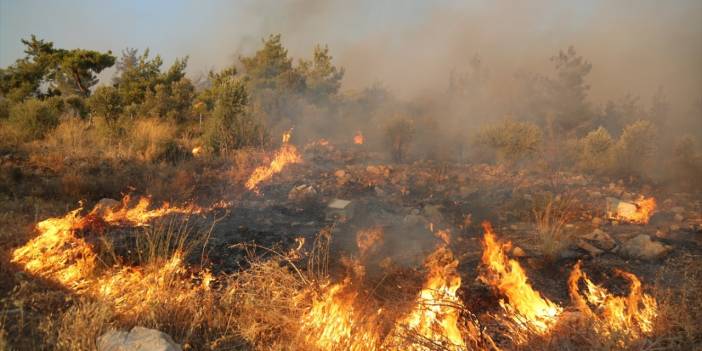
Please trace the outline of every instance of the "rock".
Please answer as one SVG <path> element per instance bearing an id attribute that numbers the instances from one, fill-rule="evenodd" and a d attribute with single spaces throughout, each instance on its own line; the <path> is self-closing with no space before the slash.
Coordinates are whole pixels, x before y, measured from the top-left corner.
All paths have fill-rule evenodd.
<path id="1" fill-rule="evenodd" d="M 303 184 L 292 188 L 288 194 L 288 200 L 299 203 L 309 202 L 314 200 L 317 196 L 317 192 L 312 185 L 308 185 Z"/>
<path id="2" fill-rule="evenodd" d="M 353 206 L 350 205 L 351 201 L 336 198 L 329 202 L 327 207 L 326 214 L 327 219 L 332 219 L 339 218 L 343 221 L 350 219 L 353 215 Z"/>
<path id="3" fill-rule="evenodd" d="M 411 225 L 426 224 L 426 220 L 423 216 L 410 213 L 412 214 L 409 214 L 403 218 L 403 222 L 406 224 Z"/>
<path id="4" fill-rule="evenodd" d="M 599 229 L 595 229 L 594 231 L 581 237 L 582 240 L 586 241 L 591 244 L 600 249 L 606 251 L 612 250 L 616 245 L 616 241 L 607 233 Z"/>
<path id="5" fill-rule="evenodd" d="M 337 209 L 342 210 L 346 208 L 351 202 L 352 201 L 340 199 L 333 199 L 327 206 L 331 209 Z"/>
<path id="6" fill-rule="evenodd" d="M 597 256 L 605 252 L 584 240 L 579 240 L 577 244 L 578 247 L 584 250 L 589 254 L 592 256 Z"/>
<path id="7" fill-rule="evenodd" d="M 337 178 L 343 178 L 346 174 L 346 172 L 345 171 L 340 169 L 341 170 L 337 170 L 334 174 Z"/>
<path id="8" fill-rule="evenodd" d="M 97 351 L 182 351 L 182 348 L 172 340 L 170 336 L 160 331 L 137 326 L 133 328 L 130 332 L 112 330 L 97 338 Z"/>
<path id="9" fill-rule="evenodd" d="M 668 253 L 672 248 L 659 242 L 651 240 L 650 236 L 645 234 L 641 234 L 625 242 L 622 246 L 620 252 L 627 257 L 648 260 L 658 259 Z"/>
<path id="10" fill-rule="evenodd" d="M 607 197 L 606 202 L 606 207 L 607 217 L 612 218 L 620 218 L 618 217 L 628 218 L 633 216 L 637 213 L 638 209 L 636 204 L 611 197 Z"/>
<path id="11" fill-rule="evenodd" d="M 684 220 L 684 216 L 682 214 L 678 213 L 676 213 L 674 217 L 675 221 L 680 222 L 682 222 Z"/>
<path id="12" fill-rule="evenodd" d="M 123 204 L 116 200 L 109 198 L 103 198 L 97 202 L 92 211 L 92 213 L 102 217 L 106 214 L 113 211 L 118 208 Z"/>

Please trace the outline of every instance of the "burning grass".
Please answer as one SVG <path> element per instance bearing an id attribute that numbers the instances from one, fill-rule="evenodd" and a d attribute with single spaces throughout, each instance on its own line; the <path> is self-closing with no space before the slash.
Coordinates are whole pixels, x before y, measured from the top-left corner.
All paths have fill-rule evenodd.
<path id="1" fill-rule="evenodd" d="M 295 146 L 289 143 L 291 135 L 291 130 L 283 134 L 282 145 L 275 153 L 272 160 L 268 166 L 260 166 L 255 169 L 245 184 L 246 188 L 252 191 L 257 191 L 258 184 L 269 179 L 274 175 L 281 172 L 288 164 L 299 163 L 303 160 L 302 159 Z"/>

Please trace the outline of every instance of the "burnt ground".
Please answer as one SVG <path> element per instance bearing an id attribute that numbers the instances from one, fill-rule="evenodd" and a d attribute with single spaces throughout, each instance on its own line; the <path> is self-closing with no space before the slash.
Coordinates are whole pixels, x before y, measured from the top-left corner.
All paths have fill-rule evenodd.
<path id="1" fill-rule="evenodd" d="M 265 246 L 295 247 L 295 238 L 305 237 L 308 250 L 316 235 L 325 228 L 332 231 L 331 267 L 343 257 L 357 255 L 355 236 L 358 230 L 375 226 L 384 227 L 385 238 L 375 260 L 366 259 L 371 274 L 382 258 L 390 258 L 394 267 L 404 267 L 409 273 L 422 269 L 422 261 L 438 242 L 428 228 L 449 230 L 452 234 L 451 248 L 460 262 L 459 269 L 463 279 L 462 294 L 474 312 L 495 307 L 497 299 L 488 297 L 494 293 L 476 280 L 480 265 L 482 229 L 479 224 L 485 220 L 492 222 L 499 240 L 510 240 L 522 250 L 518 258 L 535 288 L 547 297 L 564 305 L 568 304 L 567 277 L 574 264 L 582 259 L 584 269 L 595 282 L 602 283 L 613 292 L 625 294 L 628 288 L 625 281 L 614 276 L 614 268 L 632 272 L 642 279 L 645 289 L 655 282 L 673 286 L 682 278 L 675 262 L 702 258 L 702 220 L 700 195 L 662 190 L 655 184 L 589 177 L 565 172 L 515 171 L 500 166 L 452 164 L 425 161 L 408 164 L 385 164 L 381 156 L 363 152 L 359 147 L 341 150 L 328 146 L 317 146 L 304 150 L 303 163 L 291 165 L 260 186 L 260 194 L 237 189 L 223 196 L 231 201 L 231 207 L 216 214 L 219 218 L 209 243 L 209 259 L 215 271 L 230 272 L 241 268 L 246 253 L 230 246 L 242 242 L 250 242 Z M 564 231 L 572 237 L 574 242 L 553 259 L 543 255 L 532 212 L 541 199 L 559 195 L 571 199 L 569 209 L 571 215 Z M 640 195 L 655 196 L 659 206 L 649 224 L 620 223 L 605 218 L 607 197 L 633 201 Z M 640 234 L 646 234 L 655 241 L 669 246 L 669 250 L 658 258 L 640 259 L 621 252 L 622 244 Z M 594 255 L 576 245 L 578 238 L 597 228 L 607 233 L 617 242 L 615 249 Z M 345 209 L 333 209 L 328 206 L 335 198 L 350 201 Z M 379 274 L 375 279 L 379 284 L 396 284 L 398 280 L 386 279 L 387 275 Z"/>

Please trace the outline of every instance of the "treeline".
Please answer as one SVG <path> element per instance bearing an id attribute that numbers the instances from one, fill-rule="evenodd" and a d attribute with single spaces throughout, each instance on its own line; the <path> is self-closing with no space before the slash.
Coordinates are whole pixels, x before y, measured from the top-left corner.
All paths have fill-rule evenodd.
<path id="1" fill-rule="evenodd" d="M 508 92 L 496 84 L 487 65 L 478 55 L 467 62 L 467 72 L 451 71 L 447 90 L 441 94 L 402 101 L 377 84 L 357 92 L 340 92 L 344 70 L 336 66 L 327 47 L 317 46 L 309 59 L 292 60 L 278 35 L 270 35 L 253 55 L 239 57 L 232 65 L 194 81 L 186 76 L 188 57 L 180 58 L 167 68 L 159 55 L 152 57 L 148 50 L 125 49 L 120 55 L 80 49 L 57 49 L 52 43 L 32 37 L 24 42 L 26 56 L 0 72 L 0 148 L 8 150 L 39 144 L 46 150 L 70 157 L 135 158 L 153 162 L 174 161 L 188 156 L 195 146 L 216 157 L 243 148 L 264 146 L 288 128 L 295 127 L 294 138 L 302 142 L 323 137 L 346 143 L 358 131 L 365 133 L 368 148 L 383 149 L 397 163 L 417 159 L 500 162 L 513 166 L 538 165 L 555 169 L 573 169 L 587 173 L 617 177 L 646 177 L 663 175 L 675 182 L 699 183 L 694 178 L 702 173 L 702 157 L 695 139 L 686 134 L 699 134 L 694 128 L 671 125 L 671 106 L 661 88 L 647 107 L 636 97 L 628 96 L 599 105 L 590 102 L 588 78 L 593 66 L 571 47 L 551 57 L 551 73 L 517 72 Z M 116 70 L 111 81 L 98 84 L 98 74 L 111 66 Z M 702 115 L 702 104 L 685 120 L 698 121 Z"/>

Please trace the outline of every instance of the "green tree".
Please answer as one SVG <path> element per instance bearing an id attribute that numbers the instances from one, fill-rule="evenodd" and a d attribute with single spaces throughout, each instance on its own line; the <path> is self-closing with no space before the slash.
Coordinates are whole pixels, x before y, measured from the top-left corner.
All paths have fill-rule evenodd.
<path id="1" fill-rule="evenodd" d="M 53 43 L 38 39 L 33 34 L 30 39 L 21 41 L 25 46 L 25 57 L 17 60 L 14 64 L 7 68 L 0 70 L 0 93 L 7 98 L 15 101 L 30 97 L 43 97 L 62 94 L 67 95 L 75 94 L 83 96 L 90 96 L 90 88 L 98 82 L 97 75 L 104 69 L 112 66 L 115 62 L 115 58 L 110 52 L 104 53 L 96 51 L 80 49 L 67 50 L 54 48 Z M 46 91 L 41 90 L 46 85 Z"/>
<path id="2" fill-rule="evenodd" d="M 327 46 L 315 46 L 313 58 L 311 61 L 300 60 L 298 69 L 305 79 L 306 95 L 312 103 L 319 104 L 328 102 L 330 97 L 337 94 L 341 85 L 341 81 L 344 75 L 344 69 L 335 67 L 332 62 L 332 57 Z"/>

